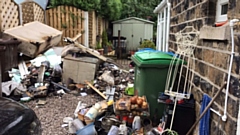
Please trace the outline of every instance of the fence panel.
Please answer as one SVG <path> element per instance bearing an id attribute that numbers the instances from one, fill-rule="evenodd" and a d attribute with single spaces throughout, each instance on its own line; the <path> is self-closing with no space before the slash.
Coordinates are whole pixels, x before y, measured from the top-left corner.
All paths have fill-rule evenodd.
<path id="1" fill-rule="evenodd" d="M 52 27 L 57 29 L 61 31 L 63 31 L 63 37 L 68 37 L 72 38 L 76 36 L 77 34 L 82 33 L 82 36 L 77 41 L 83 44 L 84 44 L 84 31 L 85 33 L 84 26 L 84 19 L 85 21 L 84 15 L 84 11 L 81 10 L 71 6 L 57 6 L 59 7 L 52 8 L 46 11 L 47 24 Z M 60 45 L 64 46 L 65 44 L 62 40 L 60 44 Z"/>
<path id="2" fill-rule="evenodd" d="M 15 27 L 19 25 L 19 12 L 18 5 L 13 2 L 10 0 L 1 0 L 0 9 L 0 15 L 1 19 L 0 20 L 1 20 L 0 25 L 1 23 L 1 31 L 6 30 L 6 29 Z"/>

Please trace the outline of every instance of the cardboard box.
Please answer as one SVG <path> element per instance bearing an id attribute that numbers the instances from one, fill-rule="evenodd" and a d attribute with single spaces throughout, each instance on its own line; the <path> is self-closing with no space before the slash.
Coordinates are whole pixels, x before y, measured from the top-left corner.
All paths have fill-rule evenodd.
<path id="1" fill-rule="evenodd" d="M 94 80 L 95 74 L 98 68 L 99 64 L 99 59 L 91 57 L 83 57 L 75 58 L 70 56 L 66 56 L 64 59 L 63 64 L 63 78 L 62 78 L 64 83 L 67 84 L 68 79 L 74 79 L 72 80 L 76 83 L 86 83 L 83 81 L 90 81 Z"/>

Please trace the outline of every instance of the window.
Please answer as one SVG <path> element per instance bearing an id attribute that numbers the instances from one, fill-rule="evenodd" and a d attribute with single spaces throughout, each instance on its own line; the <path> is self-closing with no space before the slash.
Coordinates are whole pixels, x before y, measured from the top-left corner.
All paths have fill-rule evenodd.
<path id="1" fill-rule="evenodd" d="M 227 16 L 228 6 L 228 1 L 230 0 L 218 0 L 217 3 L 217 5 L 216 10 L 217 8 L 216 15 L 216 22 L 222 22 L 227 20 Z"/>
<path id="2" fill-rule="evenodd" d="M 166 0 L 164 0 L 155 8 L 154 13 L 156 13 L 158 14 L 157 31 L 156 49 L 160 51 L 167 52 L 168 50 L 168 42 L 169 36 L 170 20 L 170 10 L 171 4 Z"/>

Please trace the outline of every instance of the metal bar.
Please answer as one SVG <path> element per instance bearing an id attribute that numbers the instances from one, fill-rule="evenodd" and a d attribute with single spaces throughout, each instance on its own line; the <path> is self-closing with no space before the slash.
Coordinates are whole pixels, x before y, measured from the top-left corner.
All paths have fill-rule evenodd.
<path id="1" fill-rule="evenodd" d="M 166 35 L 167 37 L 166 32 L 166 24 L 167 26 L 166 22 L 167 24 L 166 17 L 167 12 L 166 14 L 167 10 L 167 9 L 165 6 L 164 11 L 163 24 L 164 25 L 163 28 L 163 40 L 162 38 L 163 41 L 163 45 L 162 43 L 163 47 L 163 52 L 166 52 L 165 48 L 166 44 Z"/>
<path id="2" fill-rule="evenodd" d="M 71 91 L 67 88 L 59 84 L 52 81 L 51 82 L 52 84 L 61 88 L 64 90 L 67 90 L 65 91 L 69 92 Z"/>
<path id="3" fill-rule="evenodd" d="M 169 44 L 169 38 L 170 24 L 170 14 L 171 10 L 170 12 L 171 6 L 171 5 L 168 1 L 167 6 L 167 26 L 166 30 L 167 28 L 166 37 L 166 49 L 165 47 L 166 51 L 167 52 L 168 52 Z"/>
<path id="4" fill-rule="evenodd" d="M 159 36 L 158 34 L 159 42 L 159 50 L 162 51 L 163 51 L 162 48 L 162 44 L 163 46 L 162 41 L 162 30 L 163 32 L 162 27 L 162 11 L 160 14 L 160 20 L 159 18 L 160 25 Z"/>
<path id="5" fill-rule="evenodd" d="M 216 114 L 221 117 L 222 115 L 223 114 L 219 114 L 221 113 L 217 111 L 212 108 L 209 109 Z"/>

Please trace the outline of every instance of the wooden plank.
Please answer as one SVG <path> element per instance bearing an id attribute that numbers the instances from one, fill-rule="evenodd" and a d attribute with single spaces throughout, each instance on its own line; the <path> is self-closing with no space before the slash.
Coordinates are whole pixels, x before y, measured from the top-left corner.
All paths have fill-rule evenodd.
<path id="1" fill-rule="evenodd" d="M 74 37 L 73 32 L 73 28 L 75 16 L 75 14 L 73 14 L 73 8 L 75 8 L 71 6 L 70 8 L 69 6 L 69 15 L 68 13 L 69 17 L 69 35 L 70 33 L 69 37 L 73 38 Z"/>
<path id="2" fill-rule="evenodd" d="M 76 17 L 75 20 L 73 30 L 73 35 L 77 35 L 79 33 L 76 31 L 78 20 L 79 20 L 79 16 L 77 16 L 77 8 L 73 8 L 73 12 Z"/>
<path id="3" fill-rule="evenodd" d="M 5 2 L 5 0 L 2 0 L 0 1 L 0 39 L 2 37 L 2 31 L 4 30 L 2 29 L 2 24 L 3 22 L 2 22 L 2 10 L 3 9 L 2 6 L 3 6 L 3 2 Z M 1 96 L 1 90 L 0 90 L 0 96 Z M 0 87 L 1 87 L 1 84 Z M 0 69 L 2 69 L 0 68 Z M 1 63 L 0 63 L 1 64 Z M 1 70 L 0 71 L 1 71 Z M 1 77 L 1 76 L 0 76 Z M 0 81 L 1 81 L 1 80 Z M 0 82 L 1 83 L 1 82 Z M 0 88 L 1 89 L 1 88 Z"/>
<path id="4" fill-rule="evenodd" d="M 81 11 L 82 18 L 84 18 L 84 19 L 81 19 L 81 25 L 82 23 L 81 28 L 81 32 L 84 31 L 84 33 L 82 33 L 83 36 L 81 38 L 82 44 L 86 43 L 84 41 L 85 37 L 85 31 L 84 27 L 85 23 L 84 25 L 85 21 L 85 20 L 86 19 L 84 15 L 84 11 Z"/>
<path id="5" fill-rule="evenodd" d="M 96 92 L 106 100 L 107 98 L 105 95 L 96 88 L 90 83 L 87 81 L 84 82 L 89 86 Z"/>
<path id="6" fill-rule="evenodd" d="M 54 12 L 55 12 L 54 16 L 54 20 L 53 24 L 54 26 L 53 27 L 57 29 L 59 27 L 57 26 L 58 24 L 57 20 L 58 22 L 57 17 L 57 8 L 54 8 Z"/>
<path id="7" fill-rule="evenodd" d="M 49 9 L 49 13 L 50 19 L 49 17 L 50 26 L 53 27 L 53 9 Z"/>
<path id="8" fill-rule="evenodd" d="M 62 29 L 61 26 L 61 10 L 59 5 L 57 8 L 57 14 L 58 24 L 58 28 L 56 29 L 60 30 Z"/>

